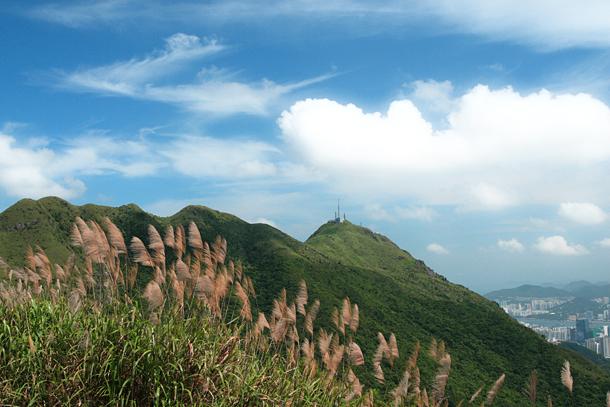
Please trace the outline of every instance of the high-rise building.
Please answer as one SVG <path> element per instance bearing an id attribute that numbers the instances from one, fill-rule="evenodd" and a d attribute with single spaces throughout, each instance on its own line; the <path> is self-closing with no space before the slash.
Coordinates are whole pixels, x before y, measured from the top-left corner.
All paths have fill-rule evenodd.
<path id="1" fill-rule="evenodd" d="M 585 341 L 589 336 L 589 327 L 588 320 L 586 319 L 578 319 L 576 322 L 576 342 L 580 343 L 584 343 Z"/>
<path id="2" fill-rule="evenodd" d="M 606 358 L 610 359 L 610 337 L 608 336 L 604 336 L 602 339 L 603 356 Z"/>
<path id="3" fill-rule="evenodd" d="M 610 326 L 606 325 L 604 326 L 603 327 L 603 336 L 610 336 L 609 333 L 609 327 Z"/>
<path id="4" fill-rule="evenodd" d="M 602 344 L 600 338 L 589 338 L 585 340 L 585 346 L 590 350 L 596 353 L 597 354 L 603 354 L 603 349 Z"/>

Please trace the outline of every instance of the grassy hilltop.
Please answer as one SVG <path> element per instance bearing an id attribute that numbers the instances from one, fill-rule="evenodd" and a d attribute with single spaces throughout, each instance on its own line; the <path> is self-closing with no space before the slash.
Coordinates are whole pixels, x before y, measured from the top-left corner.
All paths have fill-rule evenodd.
<path id="1" fill-rule="evenodd" d="M 323 326 L 330 325 L 331 307 L 340 305 L 341 300 L 346 296 L 359 305 L 362 322 L 356 338 L 365 355 L 372 355 L 377 347 L 376 332 L 395 333 L 401 354 L 408 355 L 419 340 L 425 348 L 433 338 L 445 341 L 452 357 L 452 368 L 447 390 L 450 400 L 468 399 L 482 385 L 491 385 L 502 373 L 506 373 L 506 381 L 497 401 L 499 405 L 516 406 L 527 404 L 523 391 L 531 371 L 537 369 L 540 380 L 538 391 L 542 399 L 550 393 L 558 406 L 568 403 L 566 393 L 561 385 L 560 372 L 564 360 L 570 360 L 577 390 L 574 394 L 576 405 L 603 405 L 606 393 L 610 388 L 610 374 L 573 352 L 550 345 L 533 332 L 514 321 L 494 303 L 463 287 L 449 282 L 383 236 L 347 222 L 323 224 L 306 242 L 300 242 L 268 225 L 250 224 L 234 216 L 200 206 L 189 206 L 172 216 L 163 218 L 146 213 L 133 204 L 116 208 L 93 205 L 75 206 L 56 198 L 46 198 L 38 201 L 22 200 L 0 215 L 0 256 L 13 266 L 23 265 L 23 255 L 29 245 L 40 245 L 54 262 L 63 263 L 72 251 L 69 236 L 71 226 L 76 216 L 99 221 L 106 215 L 119 227 L 128 239 L 132 236 L 146 237 L 149 223 L 161 231 L 168 225 L 186 224 L 193 220 L 200 229 L 204 240 L 213 241 L 220 234 L 229 242 L 228 257 L 241 260 L 254 282 L 258 294 L 253 305 L 269 313 L 273 300 L 284 286 L 292 297 L 296 294 L 301 278 L 307 282 L 313 298 L 319 298 L 322 306 L 319 323 Z M 373 380 L 371 362 L 369 357 L 359 373 L 364 384 L 387 391 L 397 384 L 405 367 L 399 364 L 393 371 L 386 374 L 386 385 L 379 385 Z M 432 382 L 438 365 L 423 352 L 420 363 L 423 382 Z"/>

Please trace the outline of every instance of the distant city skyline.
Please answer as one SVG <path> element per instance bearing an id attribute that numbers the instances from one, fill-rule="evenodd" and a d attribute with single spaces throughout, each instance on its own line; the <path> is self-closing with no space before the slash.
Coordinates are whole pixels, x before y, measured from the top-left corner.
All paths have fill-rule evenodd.
<path id="1" fill-rule="evenodd" d="M 385 235 L 448 279 L 483 293 L 524 283 L 559 284 L 577 280 L 607 281 L 610 254 L 610 23 L 598 16 L 610 15 L 610 4 L 599 1 L 577 4 L 564 0 L 516 6 L 507 3 L 466 0 L 458 3 L 443 1 L 343 0 L 280 2 L 100 0 L 9 2 L 0 5 L 0 88 L 0 211 L 23 197 L 59 196 L 77 204 L 89 202 L 114 206 L 133 202 L 153 213 L 166 216 L 189 204 L 200 204 L 234 214 L 250 222 L 266 222 L 303 241 L 322 223 L 333 218 L 338 198 L 350 221 Z"/>

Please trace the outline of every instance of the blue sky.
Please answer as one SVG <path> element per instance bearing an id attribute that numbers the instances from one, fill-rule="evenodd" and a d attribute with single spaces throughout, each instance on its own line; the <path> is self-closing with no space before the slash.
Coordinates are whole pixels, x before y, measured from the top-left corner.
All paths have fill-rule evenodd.
<path id="1" fill-rule="evenodd" d="M 507 1 L 373 1 L 341 0 L 281 2 L 232 0 L 221 2 L 103 0 L 54 2 L 2 2 L 0 14 L 0 209 L 23 197 L 61 196 L 77 204 L 88 202 L 111 205 L 133 202 L 156 214 L 169 215 L 188 204 L 202 204 L 237 215 L 250 222 L 268 222 L 302 240 L 332 215 L 339 197 L 350 220 L 385 234 L 453 281 L 480 291 L 527 282 L 607 281 L 610 258 L 610 28 L 610 4 L 590 0 L 585 8 L 566 1 L 541 1 L 523 7 Z"/>

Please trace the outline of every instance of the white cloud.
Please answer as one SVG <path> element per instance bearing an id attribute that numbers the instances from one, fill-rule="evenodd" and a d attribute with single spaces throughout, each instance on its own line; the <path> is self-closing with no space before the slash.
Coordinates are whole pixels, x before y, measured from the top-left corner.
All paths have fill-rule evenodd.
<path id="1" fill-rule="evenodd" d="M 578 203 L 570 202 L 568 203 L 561 203 L 559 210 L 559 214 L 563 217 L 577 223 L 588 225 L 593 225 L 602 223 L 607 220 L 608 216 L 602 209 L 595 205 L 590 203 Z"/>
<path id="2" fill-rule="evenodd" d="M 449 252 L 446 248 L 441 245 L 437 243 L 431 243 L 426 247 L 427 251 L 438 255 L 447 255 L 450 253 Z"/>
<path id="3" fill-rule="evenodd" d="M 348 191 L 368 195 L 382 192 L 387 196 L 412 197 L 429 204 L 454 204 L 473 209 L 501 209 L 512 205 L 529 203 L 544 204 L 565 201 L 575 194 L 592 201 L 604 201 L 610 194 L 610 185 L 605 180 L 605 171 L 610 168 L 610 107 L 589 94 L 554 94 L 545 90 L 523 96 L 509 87 L 495 90 L 479 84 L 457 99 L 453 109 L 447 117 L 448 127 L 440 131 L 424 119 L 411 100 L 399 100 L 391 103 L 386 113 L 367 113 L 353 104 L 343 104 L 327 99 L 308 99 L 297 102 L 277 120 L 284 140 L 306 164 L 328 175 L 336 185 Z"/>
<path id="4" fill-rule="evenodd" d="M 116 173 L 126 176 L 143 176 L 155 173 L 159 165 L 147 159 L 146 147 L 138 142 L 116 140 L 99 135 L 86 135 L 54 149 L 48 146 L 31 145 L 27 142 L 22 145 L 11 135 L 0 133 L 0 189 L 10 196 L 36 198 L 52 195 L 70 199 L 81 195 L 86 189 L 85 184 L 75 177 L 86 175 L 94 175 Z"/>
<path id="5" fill-rule="evenodd" d="M 144 21 L 157 24 L 164 22 L 200 23 L 257 22 L 267 20 L 294 25 L 300 21 L 306 22 L 314 18 L 318 24 L 331 24 L 335 26 L 349 26 L 356 35 L 383 30 L 399 30 L 410 22 L 417 21 L 435 24 L 427 24 L 429 31 L 471 33 L 496 40 L 517 42 L 547 49 L 555 49 L 578 46 L 591 47 L 606 47 L 610 45 L 610 25 L 606 16 L 610 15 L 610 4 L 604 0 L 589 0 L 584 7 L 579 3 L 568 0 L 541 0 L 517 7 L 513 1 L 462 0 L 458 2 L 451 0 L 415 0 L 406 2 L 399 0 L 306 0 L 286 2 L 281 1 L 231 0 L 204 2 L 187 1 L 171 2 L 153 2 L 142 0 L 82 0 L 77 2 L 43 4 L 32 8 L 28 13 L 31 17 L 74 27 L 88 27 L 95 23 L 113 24 L 117 22 L 140 24 Z"/>
<path id="6" fill-rule="evenodd" d="M 231 75 L 221 69 L 203 69 L 194 83 L 159 85 L 157 81 L 189 66 L 196 61 L 220 52 L 227 48 L 214 40 L 202 39 L 196 36 L 178 33 L 165 40 L 165 48 L 144 58 L 116 62 L 112 64 L 60 74 L 59 86 L 65 89 L 74 91 L 91 92 L 109 96 L 119 96 L 174 104 L 191 111 L 213 113 L 222 115 L 240 113 L 263 115 L 267 113 L 270 106 L 282 96 L 300 88 L 328 79 L 333 75 L 324 75 L 294 83 L 278 84 L 269 80 L 247 83 L 230 79 Z"/>
<path id="7" fill-rule="evenodd" d="M 201 39 L 196 36 L 178 33 L 171 36 L 165 40 L 165 48 L 141 59 L 133 59 L 93 68 L 79 70 L 63 76 L 61 85 L 76 90 L 88 91 L 111 95 L 114 94 L 137 97 L 142 91 L 141 87 L 150 81 L 172 74 L 185 67 L 188 63 L 222 51 L 225 47 L 214 40 Z"/>
<path id="8" fill-rule="evenodd" d="M 554 255 L 575 256 L 588 254 L 588 250 L 584 246 L 577 244 L 570 245 L 563 236 L 557 235 L 556 236 L 546 237 L 539 237 L 534 247 L 540 252 Z"/>
<path id="9" fill-rule="evenodd" d="M 517 239 L 513 238 L 514 239 L 506 240 L 498 240 L 497 245 L 500 249 L 510 252 L 516 253 L 520 253 L 524 251 L 525 249 L 524 245 L 519 241 Z"/>
<path id="10" fill-rule="evenodd" d="M 598 244 L 602 247 L 606 248 L 610 248 L 610 238 L 605 238 L 598 242 Z"/>
<path id="11" fill-rule="evenodd" d="M 274 147 L 268 144 L 256 141 L 223 139 L 204 137 L 187 136 L 179 138 L 165 146 L 161 154 L 168 158 L 173 168 L 179 173 L 193 177 L 240 178 L 247 178 L 272 176 L 278 173 L 278 168 L 273 161 L 273 156 L 280 152 Z"/>

